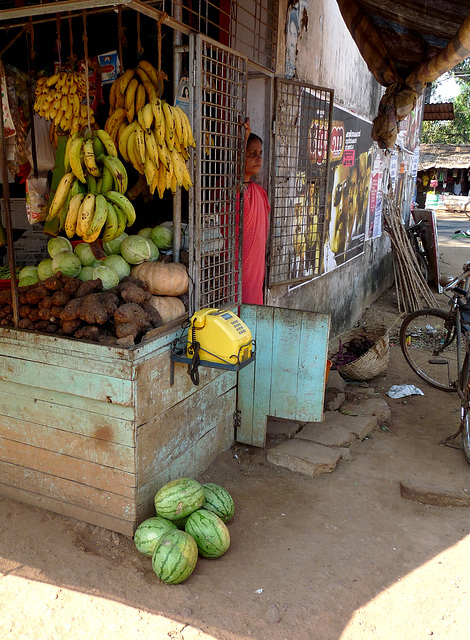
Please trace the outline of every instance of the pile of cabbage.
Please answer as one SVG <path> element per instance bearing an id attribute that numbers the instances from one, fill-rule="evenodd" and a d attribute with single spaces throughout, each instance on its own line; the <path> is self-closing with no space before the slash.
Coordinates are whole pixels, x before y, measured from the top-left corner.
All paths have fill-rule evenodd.
<path id="1" fill-rule="evenodd" d="M 157 261 L 161 252 L 172 248 L 173 236 L 171 229 L 163 225 L 158 225 L 152 228 L 148 227 L 143 229 L 133 236 L 125 233 L 108 243 L 103 243 L 103 250 L 108 256 L 104 259 L 98 261 L 94 256 L 89 245 L 84 242 L 79 243 L 74 247 L 66 237 L 58 236 L 49 240 L 47 247 L 48 257 L 44 259 L 36 266 L 27 266 L 22 268 L 19 273 L 19 286 L 26 286 L 45 279 L 59 272 L 67 276 L 76 277 L 85 282 L 93 279 L 100 278 L 103 284 L 103 290 L 109 289 L 117 285 L 125 277 L 130 275 L 132 266 L 148 261 Z"/>

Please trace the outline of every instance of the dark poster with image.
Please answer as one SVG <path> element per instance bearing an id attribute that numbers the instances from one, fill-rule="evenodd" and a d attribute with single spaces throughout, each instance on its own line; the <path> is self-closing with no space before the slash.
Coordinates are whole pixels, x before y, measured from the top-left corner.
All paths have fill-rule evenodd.
<path id="1" fill-rule="evenodd" d="M 323 253 L 324 271 L 329 271 L 362 253 L 364 248 L 370 190 L 373 143 L 371 136 L 371 123 L 350 112 L 335 106 L 333 112 L 332 134 L 330 148 L 329 193 L 326 211 L 325 233 Z"/>

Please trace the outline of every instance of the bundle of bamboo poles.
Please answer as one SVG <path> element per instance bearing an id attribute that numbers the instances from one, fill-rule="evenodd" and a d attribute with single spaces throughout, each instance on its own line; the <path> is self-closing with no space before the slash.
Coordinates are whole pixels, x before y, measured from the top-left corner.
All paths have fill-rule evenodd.
<path id="1" fill-rule="evenodd" d="M 384 227 L 391 240 L 394 262 L 395 279 L 399 313 L 409 313 L 424 307 L 434 307 L 438 306 L 434 296 L 420 270 L 416 256 L 401 218 L 400 210 L 394 200 L 393 195 L 385 195 L 384 215 Z"/>

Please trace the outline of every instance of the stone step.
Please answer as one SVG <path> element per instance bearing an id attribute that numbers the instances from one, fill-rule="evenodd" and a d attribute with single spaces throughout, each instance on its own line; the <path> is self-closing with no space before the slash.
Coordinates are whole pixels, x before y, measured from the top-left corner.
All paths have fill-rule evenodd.
<path id="1" fill-rule="evenodd" d="M 323 423 L 310 423 L 304 426 L 294 437 L 300 439 L 309 441 L 329 447 L 344 447 L 349 445 L 358 438 L 352 429 L 336 424 L 327 424 Z"/>
<path id="2" fill-rule="evenodd" d="M 313 478 L 325 473 L 333 472 L 342 456 L 341 449 L 328 447 L 301 439 L 293 438 L 291 441 L 284 442 L 273 448 L 268 450 L 267 455 L 267 460 L 274 465 L 286 468 L 293 472 L 300 473 L 311 476 Z"/>

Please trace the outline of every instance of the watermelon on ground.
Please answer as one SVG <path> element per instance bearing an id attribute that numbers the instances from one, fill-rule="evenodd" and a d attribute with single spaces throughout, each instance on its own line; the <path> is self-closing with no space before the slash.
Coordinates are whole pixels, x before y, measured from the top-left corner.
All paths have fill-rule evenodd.
<path id="1" fill-rule="evenodd" d="M 177 584 L 182 582 L 188 578 L 193 572 L 197 562 L 198 556 L 198 548 L 194 539 L 187 532 L 176 529 L 167 532 L 162 535 L 157 542 L 152 558 L 152 568 L 156 575 L 164 582 L 170 584 Z"/>
<path id="2" fill-rule="evenodd" d="M 230 536 L 228 528 L 222 520 L 214 513 L 205 509 L 200 509 L 189 515 L 185 527 L 185 531 L 193 537 L 196 542 L 200 555 L 209 558 L 217 558 L 223 555 L 228 549 L 230 545 Z"/>
<path id="3" fill-rule="evenodd" d="M 156 513 L 160 516 L 170 520 L 178 520 L 187 516 L 197 509 L 201 508 L 204 498 L 204 491 L 202 485 L 194 479 L 188 478 L 181 478 L 169 482 L 162 487 L 157 493 L 154 498 Z"/>
<path id="4" fill-rule="evenodd" d="M 152 557 L 158 539 L 166 532 L 173 529 L 176 529 L 176 525 L 171 521 L 159 516 L 155 516 L 143 521 L 137 528 L 134 535 L 134 542 L 136 547 L 139 552 L 147 556 Z"/>
<path id="5" fill-rule="evenodd" d="M 203 483 L 204 497 L 202 508 L 211 511 L 217 515 L 226 523 L 233 517 L 235 508 L 234 501 L 231 495 L 225 488 L 213 483 Z"/>

